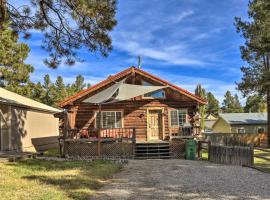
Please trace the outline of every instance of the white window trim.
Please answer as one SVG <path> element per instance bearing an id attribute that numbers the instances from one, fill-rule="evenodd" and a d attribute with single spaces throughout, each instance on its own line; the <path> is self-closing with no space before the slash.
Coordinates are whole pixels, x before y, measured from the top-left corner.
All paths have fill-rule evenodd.
<path id="1" fill-rule="evenodd" d="M 123 110 L 105 110 L 101 111 L 101 128 L 105 128 L 103 126 L 103 113 L 106 112 L 116 112 L 114 113 L 119 112 L 121 113 L 121 127 L 119 128 L 124 128 L 124 123 L 123 122 L 124 118 L 124 114 Z M 97 118 L 95 121 L 95 126 L 97 129 Z M 98 118 L 98 113 L 99 113 L 97 110 L 97 116 Z M 116 119 L 116 115 L 115 113 L 115 117 Z"/>
<path id="2" fill-rule="evenodd" d="M 169 113 L 170 119 L 170 127 L 175 128 L 182 127 L 181 125 L 180 127 L 179 120 L 179 111 L 185 111 L 186 113 L 186 122 L 188 122 L 188 109 L 186 108 L 181 108 L 179 109 L 170 109 Z M 177 124 L 179 125 L 176 125 L 172 126 L 171 121 L 172 123 L 171 119 L 172 121 L 171 116 L 171 111 L 177 111 Z"/>
<path id="3" fill-rule="evenodd" d="M 237 127 L 237 132 L 238 134 L 242 134 L 246 133 L 246 131 L 244 127 L 239 127 L 238 129 Z M 241 129 L 245 130 L 244 131 L 243 133 L 238 131 Z"/>

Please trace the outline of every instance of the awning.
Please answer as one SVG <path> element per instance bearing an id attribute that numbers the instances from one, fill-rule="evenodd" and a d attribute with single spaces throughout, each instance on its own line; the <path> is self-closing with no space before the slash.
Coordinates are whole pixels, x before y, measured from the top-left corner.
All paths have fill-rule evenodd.
<path id="1" fill-rule="evenodd" d="M 123 81 L 117 82 L 108 88 L 84 100 L 83 102 L 87 103 L 100 104 L 107 104 L 126 100 L 142 95 L 159 90 L 167 87 L 169 86 L 147 86 L 139 85 L 127 84 L 123 82 L 126 80 L 121 80 Z"/>

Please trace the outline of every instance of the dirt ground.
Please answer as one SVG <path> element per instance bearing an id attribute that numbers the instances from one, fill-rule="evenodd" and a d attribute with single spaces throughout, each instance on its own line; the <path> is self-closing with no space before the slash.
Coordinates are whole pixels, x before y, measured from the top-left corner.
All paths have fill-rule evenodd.
<path id="1" fill-rule="evenodd" d="M 270 199 L 270 174 L 263 173 L 253 169 L 243 167 L 219 165 L 203 161 L 171 160 L 131 160 L 123 169 L 121 172 L 115 175 L 112 181 L 102 188 L 94 199 L 167 199 L 190 199 L 194 200 L 203 199 L 207 200 L 214 199 L 246 199 L 259 200 Z"/>

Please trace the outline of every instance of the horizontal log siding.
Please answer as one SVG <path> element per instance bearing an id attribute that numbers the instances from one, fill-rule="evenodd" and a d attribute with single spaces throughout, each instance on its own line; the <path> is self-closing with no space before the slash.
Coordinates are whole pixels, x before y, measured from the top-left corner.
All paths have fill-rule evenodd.
<path id="1" fill-rule="evenodd" d="M 196 107 L 196 103 L 191 101 L 189 102 L 185 102 L 162 100 L 149 100 L 143 99 L 143 100 L 119 102 L 114 104 L 102 105 L 102 111 L 112 110 L 115 111 L 123 111 L 124 115 L 123 126 L 126 128 L 131 128 L 136 127 L 136 139 L 146 139 L 147 135 L 147 108 L 155 107 L 159 107 L 164 108 L 164 113 L 165 137 L 169 135 L 170 130 L 169 117 L 169 112 L 170 108 L 174 109 L 179 108 L 188 108 L 188 112 L 191 117 L 195 111 Z M 75 127 L 70 128 L 83 128 L 94 127 L 96 123 L 86 124 L 93 115 L 95 111 L 98 111 L 98 106 L 88 104 L 84 103 L 77 103 L 76 105 L 72 106 L 75 123 Z"/>

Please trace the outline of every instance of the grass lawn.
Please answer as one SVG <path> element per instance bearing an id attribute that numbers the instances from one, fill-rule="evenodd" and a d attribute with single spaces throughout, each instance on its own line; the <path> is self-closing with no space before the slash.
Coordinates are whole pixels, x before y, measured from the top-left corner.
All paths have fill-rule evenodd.
<path id="1" fill-rule="evenodd" d="M 45 161 L 32 159 L 28 159 L 23 161 L 11 163 L 12 162 L 0 162 L 0 199 L 6 200 L 8 199 L 29 200 L 33 199 L 38 200 L 67 199 L 89 199 L 94 194 L 96 190 L 100 188 L 112 174 L 118 172 L 121 166 L 108 161 L 95 161 L 91 162 L 83 161 L 71 162 Z"/>
<path id="2" fill-rule="evenodd" d="M 254 166 L 262 169 L 266 171 L 270 172 L 270 149 L 268 149 L 265 151 L 255 149 L 254 152 Z M 208 160 L 208 154 L 207 150 L 203 150 L 202 153 L 202 159 L 204 160 Z"/>
<path id="3" fill-rule="evenodd" d="M 269 149 L 266 151 L 259 150 L 255 149 L 254 152 L 254 165 L 257 167 L 267 171 L 270 173 L 270 149 Z"/>

